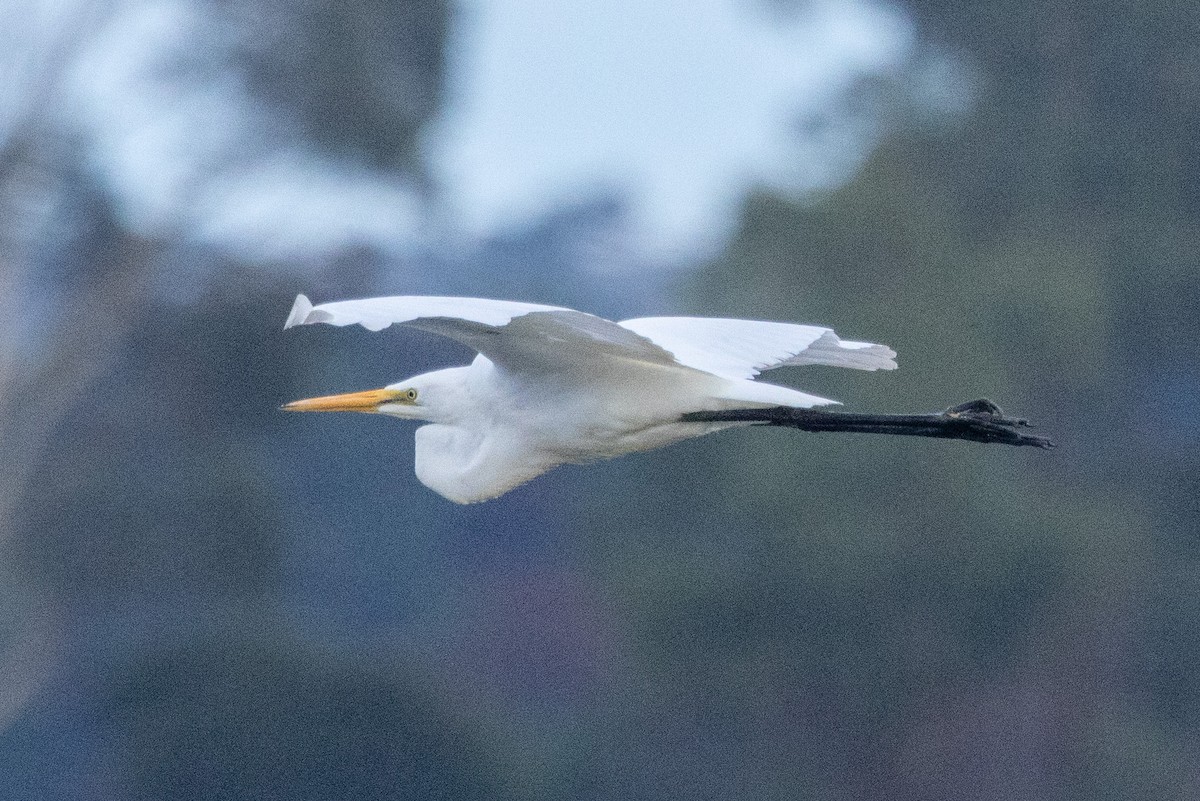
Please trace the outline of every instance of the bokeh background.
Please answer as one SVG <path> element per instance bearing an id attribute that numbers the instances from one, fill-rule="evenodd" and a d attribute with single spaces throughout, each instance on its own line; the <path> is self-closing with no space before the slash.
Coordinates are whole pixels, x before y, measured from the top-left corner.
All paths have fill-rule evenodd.
<path id="1" fill-rule="evenodd" d="M 407 0 L 8 2 L 0 6 L 0 759 L 0 799 L 1186 799 L 1200 796 L 1200 374 L 1196 268 L 1200 237 L 1200 9 L 1195 2 L 775 0 Z M 985 395 L 1057 437 L 1057 451 L 767 430 L 733 432 L 589 467 L 565 467 L 491 503 L 459 508 L 422 487 L 412 475 L 412 426 L 365 415 L 283 416 L 277 405 L 298 397 L 373 387 L 470 358 L 459 346 L 415 332 L 280 327 L 298 290 L 320 301 L 376 294 L 462 294 L 564 304 L 616 318 L 678 312 L 813 322 L 897 348 L 902 369 L 886 375 L 799 369 L 780 379 L 873 411 L 930 411 Z"/>

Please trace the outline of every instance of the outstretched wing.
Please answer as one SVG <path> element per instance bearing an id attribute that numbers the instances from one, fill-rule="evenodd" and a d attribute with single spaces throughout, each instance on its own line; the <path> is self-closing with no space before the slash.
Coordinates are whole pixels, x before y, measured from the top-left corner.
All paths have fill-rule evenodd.
<path id="1" fill-rule="evenodd" d="M 623 321 L 618 324 L 638 334 L 671 353 L 680 364 L 731 379 L 750 379 L 762 371 L 784 366 L 819 364 L 865 370 L 896 369 L 895 352 L 884 345 L 840 339 L 831 329 L 817 326 L 718 318 L 668 317 L 650 317 Z"/>
<path id="2" fill-rule="evenodd" d="M 284 328 L 322 322 L 337 326 L 357 324 L 375 332 L 396 324 L 436 333 L 461 342 L 509 370 L 524 372 L 560 372 L 570 369 L 589 369 L 603 357 L 612 356 L 659 364 L 675 364 L 671 354 L 639 334 L 601 317 L 565 308 L 490 299 L 418 296 L 397 296 L 333 302 L 314 306 L 305 295 L 298 295 Z"/>
<path id="3" fill-rule="evenodd" d="M 461 342 L 509 370 L 525 372 L 593 369 L 605 356 L 664 365 L 682 365 L 730 379 L 750 379 L 762 371 L 790 365 L 822 364 L 866 370 L 895 369 L 895 352 L 884 345 L 839 339 L 831 329 L 816 326 L 717 318 L 669 317 L 638 318 L 617 323 L 593 315 L 560 307 L 479 298 L 399 296 L 332 302 L 314 306 L 303 294 L 298 296 L 284 328 L 302 324 L 323 323 L 339 326 L 357 324 L 376 332 L 396 323 L 435 333 Z"/>

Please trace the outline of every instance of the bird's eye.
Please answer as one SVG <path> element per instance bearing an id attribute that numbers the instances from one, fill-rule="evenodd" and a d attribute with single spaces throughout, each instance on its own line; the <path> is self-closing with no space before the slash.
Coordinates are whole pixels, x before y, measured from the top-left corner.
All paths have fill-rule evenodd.
<path id="1" fill-rule="evenodd" d="M 405 393 L 405 399 L 411 402 L 417 400 L 418 393 L 416 389 L 409 388 Z"/>

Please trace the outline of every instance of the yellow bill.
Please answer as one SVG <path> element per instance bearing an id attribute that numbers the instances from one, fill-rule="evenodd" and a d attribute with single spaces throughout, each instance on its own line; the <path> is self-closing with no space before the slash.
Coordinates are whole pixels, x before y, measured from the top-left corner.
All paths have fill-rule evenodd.
<path id="1" fill-rule="evenodd" d="M 340 411 L 363 412 L 377 412 L 380 404 L 399 401 L 405 396 L 403 390 L 387 389 L 370 390 L 298 400 L 284 405 L 282 409 L 288 411 L 316 411 L 325 412 Z"/>

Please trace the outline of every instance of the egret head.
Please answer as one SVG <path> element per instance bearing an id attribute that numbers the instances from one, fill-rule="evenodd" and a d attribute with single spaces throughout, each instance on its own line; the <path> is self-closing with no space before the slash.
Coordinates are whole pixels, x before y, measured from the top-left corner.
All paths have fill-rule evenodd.
<path id="1" fill-rule="evenodd" d="M 448 374 L 457 372 L 453 370 L 440 370 L 421 375 L 378 389 L 305 399 L 286 404 L 282 408 L 288 411 L 345 411 L 386 414 L 400 418 L 433 421 L 437 421 L 445 415 L 438 413 L 454 407 L 454 399 L 461 394 Z"/>

